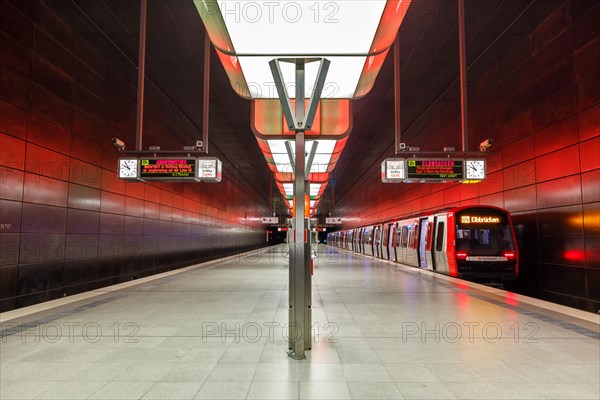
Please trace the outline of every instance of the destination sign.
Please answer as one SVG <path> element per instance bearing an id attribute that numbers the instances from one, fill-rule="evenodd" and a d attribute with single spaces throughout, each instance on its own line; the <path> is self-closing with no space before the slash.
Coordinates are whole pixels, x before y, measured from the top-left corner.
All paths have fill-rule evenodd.
<path id="1" fill-rule="evenodd" d="M 435 181 L 458 180 L 463 180 L 463 160 L 449 159 L 407 159 L 406 175 L 408 180 L 431 180 Z"/>
<path id="2" fill-rule="evenodd" d="M 461 215 L 460 220 L 461 224 L 497 224 L 501 222 L 500 218 L 496 216 L 479 216 Z"/>
<path id="3" fill-rule="evenodd" d="M 144 180 L 152 179 L 162 180 L 171 178 L 173 179 L 190 178 L 195 179 L 196 175 L 197 159 L 193 158 L 180 158 L 176 159 L 168 158 L 142 158 L 140 161 L 140 178 Z"/>

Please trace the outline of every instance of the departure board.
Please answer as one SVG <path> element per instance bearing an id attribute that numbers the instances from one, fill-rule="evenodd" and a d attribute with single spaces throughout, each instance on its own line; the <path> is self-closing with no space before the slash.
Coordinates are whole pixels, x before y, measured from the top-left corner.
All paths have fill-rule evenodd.
<path id="1" fill-rule="evenodd" d="M 140 178 L 144 180 L 171 180 L 188 179 L 194 181 L 196 178 L 197 158 L 142 158 L 140 161 Z"/>
<path id="2" fill-rule="evenodd" d="M 157 181 L 180 182 L 199 182 L 216 183 L 221 182 L 222 176 L 222 163 L 217 157 L 204 157 L 194 158 L 189 156 L 175 157 L 151 157 L 131 158 L 133 157 L 121 158 L 118 161 L 118 178 L 132 182 Z"/>
<path id="3" fill-rule="evenodd" d="M 451 159 L 408 159 L 407 162 L 406 174 L 408 180 L 431 181 L 438 181 L 459 180 L 463 180 L 463 160 Z"/>

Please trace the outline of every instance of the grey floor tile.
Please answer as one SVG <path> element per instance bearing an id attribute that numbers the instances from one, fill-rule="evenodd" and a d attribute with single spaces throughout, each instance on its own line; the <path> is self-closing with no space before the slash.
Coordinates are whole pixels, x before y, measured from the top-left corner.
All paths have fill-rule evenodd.
<path id="1" fill-rule="evenodd" d="M 426 382 L 419 383 L 404 382 L 396 384 L 404 398 L 408 400 L 437 400 L 456 399 L 453 393 L 449 391 L 444 383 Z"/>
<path id="2" fill-rule="evenodd" d="M 392 380 L 395 382 L 418 383 L 427 383 L 440 382 L 440 379 L 434 374 L 432 370 L 428 368 L 423 364 L 385 364 L 385 367 Z"/>
<path id="3" fill-rule="evenodd" d="M 266 400 L 283 400 L 298 399 L 299 395 L 299 382 L 279 381 L 261 382 L 255 380 L 252 384 L 248 393 L 247 399 Z"/>
<path id="4" fill-rule="evenodd" d="M 154 385 L 154 382 L 120 381 L 122 382 L 110 382 L 91 395 L 89 399 L 106 400 L 121 400 L 138 399 L 142 398 L 147 391 Z"/>
<path id="5" fill-rule="evenodd" d="M 352 364 L 344 363 L 342 365 L 346 381 L 351 382 L 392 382 L 392 379 L 382 364 Z"/>
<path id="6" fill-rule="evenodd" d="M 240 363 L 217 363 L 209 375 L 208 380 L 211 381 L 252 381 L 254 377 L 258 364 L 256 363 L 248 363 L 244 364 Z"/>
<path id="7" fill-rule="evenodd" d="M 195 399 L 212 400 L 235 400 L 246 399 L 251 383 L 248 381 L 245 382 L 239 381 L 219 382 L 215 381 L 207 381 L 202 386 L 196 395 Z"/>
<path id="8" fill-rule="evenodd" d="M 378 383 L 356 382 L 347 382 L 353 399 L 367 400 L 372 399 L 376 399 L 380 400 L 385 399 L 403 399 L 402 395 L 394 383 Z"/>
<path id="9" fill-rule="evenodd" d="M 315 400 L 338 400 L 351 399 L 352 397 L 346 382 L 335 382 L 329 381 L 327 382 L 311 381 L 309 382 L 300 382 L 300 399 Z"/>
<path id="10" fill-rule="evenodd" d="M 158 382 L 153 386 L 151 387 L 149 391 L 145 393 L 142 399 L 146 400 L 191 400 L 195 397 L 202 385 L 202 383 L 196 382 L 189 382 L 180 381 L 176 382 Z"/>
<path id="11" fill-rule="evenodd" d="M 107 384 L 107 382 L 97 381 L 74 381 L 70 382 L 61 382 L 54 385 L 36 397 L 37 399 L 70 400 L 77 400 L 86 399 L 101 388 Z"/>
<path id="12" fill-rule="evenodd" d="M 20 399 L 27 400 L 32 399 L 60 383 L 52 381 L 47 381 L 19 380 L 17 381 L 2 381 L 0 388 L 1 400 L 7 400 Z"/>

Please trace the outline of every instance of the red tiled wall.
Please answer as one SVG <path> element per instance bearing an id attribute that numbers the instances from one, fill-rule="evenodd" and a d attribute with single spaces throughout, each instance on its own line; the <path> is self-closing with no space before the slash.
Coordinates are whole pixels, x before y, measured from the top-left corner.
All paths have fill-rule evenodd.
<path id="1" fill-rule="evenodd" d="M 479 90 L 471 95 L 469 109 L 470 143 L 477 144 L 489 137 L 494 139 L 493 151 L 488 157 L 488 179 L 476 185 L 438 184 L 407 185 L 382 185 L 377 167 L 336 204 L 336 215 L 353 221 L 353 227 L 424 211 L 457 205 L 486 204 L 505 208 L 513 213 L 522 259 L 521 276 L 516 290 L 595 312 L 600 308 L 600 42 L 598 27 L 600 19 L 600 3 L 566 1 L 551 16 L 526 37 L 475 85 Z M 456 136 L 459 123 L 458 106 L 454 103 L 410 143 L 428 149 L 446 147 L 448 138 Z M 480 97 L 491 87 L 495 87 L 493 98 Z"/>
<path id="2" fill-rule="evenodd" d="M 7 310 L 163 271 L 262 244 L 265 230 L 250 220 L 264 214 L 266 206 L 256 189 L 239 180 L 226 163 L 223 182 L 219 184 L 157 184 L 127 183 L 116 179 L 117 155 L 111 147 L 110 137 L 133 138 L 135 130 L 135 88 L 123 74 L 135 74 L 135 70 L 120 71 L 109 64 L 40 1 L 0 1 L 0 311 Z M 181 145 L 182 129 L 151 102 L 147 102 L 145 139 L 153 143 L 170 140 L 169 147 Z"/>

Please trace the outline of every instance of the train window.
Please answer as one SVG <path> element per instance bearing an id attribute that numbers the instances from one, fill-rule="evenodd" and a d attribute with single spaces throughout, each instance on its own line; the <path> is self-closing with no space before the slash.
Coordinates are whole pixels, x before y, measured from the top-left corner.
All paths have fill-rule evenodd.
<path id="1" fill-rule="evenodd" d="M 426 249 L 427 251 L 431 251 L 432 247 L 432 222 L 428 222 L 427 225 L 426 244 Z"/>
<path id="2" fill-rule="evenodd" d="M 493 227 L 471 227 L 468 229 L 457 229 L 456 242 L 457 249 L 479 255 L 490 256 L 499 255 L 506 251 L 515 251 L 514 243 L 509 225 L 497 225 Z"/>
<path id="3" fill-rule="evenodd" d="M 409 228 L 408 226 L 404 226 L 402 227 L 401 242 L 401 247 L 407 247 L 409 232 Z"/>
<path id="4" fill-rule="evenodd" d="M 436 251 L 443 251 L 444 228 L 445 225 L 444 222 L 439 222 L 438 225 L 437 229 L 436 244 Z"/>
<path id="5" fill-rule="evenodd" d="M 415 225 L 413 229 L 413 234 L 411 244 L 411 248 L 416 249 L 418 245 L 419 231 L 419 226 L 417 225 Z"/>

